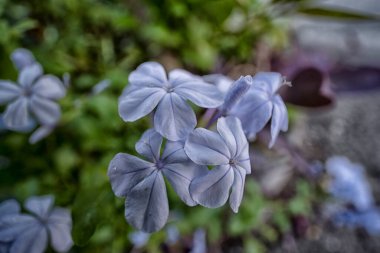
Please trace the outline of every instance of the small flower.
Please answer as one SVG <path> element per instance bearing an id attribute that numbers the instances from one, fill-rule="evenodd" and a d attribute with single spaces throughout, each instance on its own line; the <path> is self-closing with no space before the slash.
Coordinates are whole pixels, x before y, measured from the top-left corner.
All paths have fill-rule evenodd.
<path id="1" fill-rule="evenodd" d="M 61 114 L 59 105 L 54 101 L 65 96 L 66 91 L 62 83 L 57 77 L 50 75 L 42 75 L 42 67 L 38 64 L 34 64 L 24 67 L 20 72 L 18 80 L 18 85 L 10 81 L 0 80 L 0 104 L 8 104 L 3 116 L 4 124 L 10 129 L 14 129 L 26 127 L 33 121 L 31 114 L 42 125 L 55 125 Z"/>
<path id="2" fill-rule="evenodd" d="M 135 231 L 128 234 L 128 238 L 133 245 L 137 248 L 140 248 L 146 245 L 147 242 L 149 241 L 150 235 L 149 233 L 146 233 L 142 231 Z"/>
<path id="3" fill-rule="evenodd" d="M 365 210 L 372 206 L 374 202 L 370 187 L 365 177 L 364 172 L 364 168 L 359 164 L 352 163 L 348 158 L 341 156 L 333 156 L 327 160 L 326 165 L 326 169 L 329 175 L 333 176 L 329 189 L 330 193 L 335 197 L 340 199 L 348 203 L 352 204 L 359 210 Z"/>
<path id="4" fill-rule="evenodd" d="M 59 252 L 66 252 L 72 247 L 73 243 L 71 236 L 71 227 L 72 225 L 70 212 L 66 209 L 60 208 L 53 208 L 54 197 L 50 196 L 44 196 L 40 197 L 31 197 L 25 201 L 25 209 L 32 213 L 32 215 L 26 214 L 20 214 L 20 208 L 17 202 L 13 201 L 5 201 L 0 207 L 0 242 L 10 244 L 9 253 L 41 253 L 46 250 L 49 238 L 53 249 Z"/>
<path id="5" fill-rule="evenodd" d="M 167 141 L 165 148 L 160 157 L 160 152 L 163 139 L 161 135 L 152 129 L 148 129 L 137 143 L 135 147 L 137 152 L 149 161 L 145 161 L 132 155 L 121 153 L 117 154 L 112 160 L 108 169 L 108 175 L 110 179 L 112 188 L 116 196 L 122 197 L 126 197 L 125 212 L 126 220 L 134 227 L 139 230 L 150 233 L 161 229 L 165 224 L 168 218 L 169 210 L 165 183 L 163 176 L 165 176 L 181 199 L 189 206 L 193 206 L 197 204 L 191 197 L 189 191 L 189 186 L 191 181 L 194 177 L 207 173 L 207 167 L 194 164 L 186 155 L 183 149 L 183 143 Z"/>
<path id="6" fill-rule="evenodd" d="M 207 251 L 206 233 L 204 229 L 199 228 L 199 229 L 196 230 L 193 235 L 193 246 L 190 252 L 191 253 L 206 253 Z"/>
<path id="7" fill-rule="evenodd" d="M 251 168 L 248 149 L 248 143 L 243 131 L 239 118 L 230 116 L 226 118 L 220 118 L 217 123 L 217 129 L 218 133 L 202 128 L 195 129 L 189 136 L 185 145 L 185 151 L 191 160 L 200 165 L 215 165 L 217 166 L 205 175 L 195 178 L 190 185 L 190 190 L 192 198 L 201 205 L 212 208 L 220 207 L 225 204 L 230 194 L 230 189 L 232 188 L 230 199 L 230 205 L 233 211 L 237 213 L 242 199 L 246 174 L 251 174 Z"/>
<path id="8" fill-rule="evenodd" d="M 241 120 L 243 128 L 249 139 L 255 138 L 256 134 L 263 129 L 271 118 L 271 140 L 269 144 L 269 148 L 273 146 L 280 131 L 287 131 L 288 127 L 288 116 L 286 107 L 281 97 L 277 93 L 278 89 L 284 84 L 288 84 L 279 73 L 271 72 L 259 72 L 253 77 L 252 84 L 249 90 L 231 110 L 230 115 L 236 116 Z"/>
<path id="9" fill-rule="evenodd" d="M 374 207 L 364 211 L 347 210 L 340 212 L 336 213 L 333 218 L 333 222 L 338 226 L 344 226 L 354 228 L 360 227 L 365 229 L 370 235 L 380 235 L 380 212 L 378 208 Z"/>
<path id="10" fill-rule="evenodd" d="M 109 87 L 111 83 L 111 81 L 107 79 L 104 79 L 93 86 L 92 89 L 91 93 L 92 95 L 96 95 L 101 93 Z"/>
<path id="11" fill-rule="evenodd" d="M 241 76 L 239 79 L 234 82 L 233 83 L 230 88 L 226 94 L 224 101 L 224 103 L 221 110 L 223 115 L 227 114 L 233 107 L 233 106 L 237 104 L 240 99 L 246 94 L 252 85 L 253 80 L 251 76 L 244 76 L 246 77 Z"/>
<path id="12" fill-rule="evenodd" d="M 185 100 L 189 100 L 200 107 L 211 108 L 215 108 L 222 104 L 223 96 L 216 87 L 203 81 L 202 79 L 182 70 L 177 69 L 170 72 L 167 78 L 164 68 L 159 63 L 153 62 L 147 62 L 142 64 L 134 71 L 130 74 L 129 79 L 130 84 L 125 90 L 119 101 L 119 113 L 122 119 L 127 122 L 134 121 L 150 113 L 157 107 L 154 117 L 154 126 L 156 131 L 169 140 L 174 141 L 185 139 L 189 133 L 193 130 L 197 123 L 195 114 L 190 106 Z"/>
<path id="13" fill-rule="evenodd" d="M 11 55 L 11 59 L 14 65 L 18 71 L 20 71 L 24 68 L 26 67 L 34 64 L 37 63 L 33 55 L 29 50 L 22 48 L 18 48 L 13 51 Z"/>

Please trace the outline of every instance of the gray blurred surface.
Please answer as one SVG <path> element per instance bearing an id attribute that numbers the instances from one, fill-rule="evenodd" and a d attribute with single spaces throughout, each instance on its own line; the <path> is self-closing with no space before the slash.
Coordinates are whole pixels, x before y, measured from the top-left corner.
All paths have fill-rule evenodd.
<path id="1" fill-rule="evenodd" d="M 320 51 L 326 53 L 337 61 L 348 65 L 357 66 L 367 66 L 380 67 L 380 21 L 365 21 L 343 20 L 320 18 L 311 18 L 300 15 L 294 18 L 292 22 L 292 29 L 302 49 Z M 354 11 L 363 14 L 371 14 L 380 16 L 380 0 L 328 0 L 326 1 L 318 1 L 320 6 Z"/>

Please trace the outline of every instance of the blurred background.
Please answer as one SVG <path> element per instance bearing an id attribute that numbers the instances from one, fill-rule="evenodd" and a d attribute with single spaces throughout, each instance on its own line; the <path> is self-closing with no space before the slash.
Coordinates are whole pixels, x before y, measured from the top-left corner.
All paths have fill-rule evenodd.
<path id="1" fill-rule="evenodd" d="M 0 200 L 12 198 L 22 201 L 32 195 L 54 194 L 57 205 L 70 208 L 73 216 L 73 237 L 75 245 L 70 252 L 258 252 L 380 252 L 380 225 L 369 227 L 380 222 L 380 214 L 363 218 L 350 203 L 336 207 L 336 196 L 330 190 L 334 180 L 325 169 L 326 160 L 337 154 L 363 166 L 365 183 L 369 184 L 374 198 L 374 211 L 380 199 L 380 139 L 378 135 L 380 127 L 380 3 L 376 0 L 328 0 L 324 1 L 300 0 L 145 0 L 141 1 L 129 0 L 0 0 L 0 79 L 17 80 L 17 73 L 9 58 L 14 49 L 21 47 L 31 50 L 46 72 L 60 76 L 69 72 L 71 80 L 67 96 L 61 100 L 62 118 L 50 136 L 34 145 L 28 143 L 29 134 L 0 130 Z M 149 235 L 136 232 L 124 220 L 124 200 L 114 196 L 106 173 L 109 162 L 117 152 L 136 154 L 134 145 L 150 124 L 148 117 L 133 123 L 125 123 L 118 117 L 117 100 L 127 82 L 129 73 L 144 61 L 158 61 L 168 69 L 181 67 L 200 75 L 218 73 L 237 79 L 241 75 L 253 75 L 259 71 L 278 71 L 292 81 L 292 87 L 284 87 L 280 92 L 288 107 L 290 120 L 290 130 L 279 139 L 273 149 L 267 149 L 268 132 L 264 130 L 250 146 L 253 172 L 247 179 L 242 205 L 238 214 L 233 214 L 228 206 L 216 209 L 185 206 L 168 186 L 171 214 L 168 223 L 162 231 Z M 337 220 L 336 209 L 343 209 L 356 215 Z M 205 112 L 197 110 L 199 117 Z M 352 199 L 361 197 L 353 194 Z"/>

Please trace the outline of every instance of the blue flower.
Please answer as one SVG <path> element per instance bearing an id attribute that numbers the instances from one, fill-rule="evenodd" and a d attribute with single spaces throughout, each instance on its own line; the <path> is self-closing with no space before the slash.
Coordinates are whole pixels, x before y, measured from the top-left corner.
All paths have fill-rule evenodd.
<path id="1" fill-rule="evenodd" d="M 11 55 L 11 59 L 14 65 L 18 71 L 20 71 L 24 68 L 26 67 L 34 64 L 37 63 L 33 55 L 29 50 L 22 48 L 18 48 L 13 51 Z"/>
<path id="2" fill-rule="evenodd" d="M 146 245 L 147 242 L 149 241 L 150 235 L 149 233 L 146 233 L 142 231 L 135 231 L 128 234 L 128 238 L 133 245 L 137 248 L 140 248 Z"/>
<path id="3" fill-rule="evenodd" d="M 105 80 L 102 80 L 93 86 L 92 89 L 91 93 L 92 95 L 96 95 L 101 93 L 109 87 L 111 83 L 111 81 L 107 79 L 103 79 Z"/>
<path id="4" fill-rule="evenodd" d="M 57 77 L 50 75 L 42 75 L 42 68 L 38 63 L 24 67 L 20 72 L 18 80 L 18 85 L 10 81 L 0 80 L 0 105 L 4 104 L 8 104 L 3 116 L 4 124 L 10 129 L 14 129 L 26 127 L 33 121 L 31 115 L 42 125 L 55 125 L 61 114 L 59 105 L 54 101 L 65 96 L 66 91 L 62 83 Z"/>
<path id="5" fill-rule="evenodd" d="M 191 253 L 206 253 L 207 251 L 206 233 L 204 229 L 198 228 L 193 235 L 193 246 L 190 252 Z"/>
<path id="6" fill-rule="evenodd" d="M 233 107 L 233 106 L 237 104 L 240 100 L 248 91 L 252 85 L 253 80 L 251 76 L 244 76 L 246 77 L 241 76 L 239 79 L 232 83 L 230 88 L 226 94 L 224 101 L 224 103 L 221 109 L 221 113 L 224 115 L 228 113 Z"/>
<path id="7" fill-rule="evenodd" d="M 54 250 L 58 252 L 66 252 L 72 247 L 73 243 L 71 236 L 71 228 L 72 224 L 70 212 L 66 209 L 60 208 L 53 208 L 54 197 L 50 196 L 44 196 L 40 197 L 31 197 L 25 201 L 25 209 L 32 213 L 32 215 L 20 213 L 20 207 L 18 203 L 12 200 L 3 202 L 0 206 L 0 243 L 9 243 L 9 253 L 41 253 L 46 250 L 49 238 Z"/>
<path id="8" fill-rule="evenodd" d="M 255 138 L 256 134 L 263 129 L 271 118 L 271 140 L 269 144 L 269 148 L 273 146 L 280 131 L 287 131 L 288 127 L 288 116 L 286 107 L 281 97 L 277 93 L 278 89 L 285 83 L 283 78 L 279 73 L 271 72 L 258 72 L 253 78 L 251 87 L 232 108 L 229 113 L 240 118 L 244 130 L 249 139 Z"/>
<path id="9" fill-rule="evenodd" d="M 202 79 L 182 70 L 177 69 L 170 72 L 167 78 L 164 68 L 159 63 L 153 62 L 147 62 L 142 64 L 134 71 L 129 76 L 129 85 L 125 90 L 119 100 L 119 113 L 122 119 L 127 122 L 134 121 L 150 113 L 157 107 L 154 117 L 154 127 L 156 131 L 169 140 L 174 141 L 185 139 L 189 133 L 193 130 L 197 123 L 195 114 L 190 106 L 185 100 L 189 100 L 200 107 L 211 108 L 215 108 L 222 104 L 223 100 L 223 95 L 216 87 L 203 81 Z"/>
<path id="10" fill-rule="evenodd" d="M 245 136 L 239 119 L 231 116 L 226 118 L 223 117 L 218 120 L 217 125 L 218 133 L 202 128 L 196 128 L 189 136 L 185 145 L 185 151 L 191 160 L 200 165 L 215 165 L 216 167 L 208 172 L 206 175 L 202 175 L 194 179 L 190 186 L 191 195 L 194 200 L 203 206 L 213 208 L 219 207 L 225 204 L 230 194 L 230 189 L 232 188 L 230 199 L 230 205 L 233 211 L 237 213 L 242 199 L 246 174 L 251 174 L 251 168 L 247 140 Z"/>
<path id="11" fill-rule="evenodd" d="M 353 228 L 357 228 L 359 227 L 363 228 L 371 235 L 380 235 L 380 213 L 378 209 L 374 207 L 364 211 L 347 210 L 340 212 L 336 213 L 333 218 L 334 223 L 339 226 L 345 226 Z"/>
<path id="12" fill-rule="evenodd" d="M 329 188 L 330 193 L 335 197 L 340 199 L 355 206 L 357 210 L 365 210 L 369 208 L 373 205 L 373 198 L 370 187 L 365 177 L 363 167 L 359 164 L 353 163 L 345 157 L 341 156 L 333 156 L 327 160 L 326 165 L 326 169 L 328 173 L 332 178 Z"/>
<path id="13" fill-rule="evenodd" d="M 63 84 L 57 77 L 50 75 L 42 75 L 42 67 L 36 61 L 32 53 L 28 49 L 18 48 L 11 55 L 11 59 L 19 72 L 18 85 L 10 81 L 4 80 L 0 80 L 0 105 L 8 105 L 3 115 L 1 115 L 1 129 L 7 129 L 19 132 L 30 132 L 36 125 L 36 120 L 40 123 L 41 127 L 36 130 L 28 141 L 33 144 L 50 134 L 60 117 L 60 107 L 55 101 L 65 96 L 67 86 L 65 81 Z"/>
<path id="14" fill-rule="evenodd" d="M 135 147 L 137 152 L 149 161 L 145 161 L 132 155 L 121 153 L 117 154 L 112 160 L 108 169 L 108 174 L 112 188 L 116 196 L 122 197 L 126 197 L 125 212 L 126 220 L 134 227 L 139 230 L 150 233 L 161 229 L 165 224 L 168 218 L 169 210 L 165 183 L 163 176 L 165 176 L 181 199 L 189 206 L 193 206 L 197 204 L 191 197 L 189 191 L 189 186 L 193 178 L 207 172 L 207 167 L 194 164 L 186 155 L 183 149 L 183 143 L 167 141 L 162 155 L 160 155 L 161 146 L 163 140 L 162 136 L 153 129 L 148 129 L 137 143 Z"/>

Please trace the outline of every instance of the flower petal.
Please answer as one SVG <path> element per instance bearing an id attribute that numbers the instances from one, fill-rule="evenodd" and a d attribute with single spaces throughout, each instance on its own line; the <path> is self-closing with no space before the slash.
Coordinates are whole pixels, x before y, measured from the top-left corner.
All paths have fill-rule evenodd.
<path id="1" fill-rule="evenodd" d="M 234 81 L 230 78 L 221 74 L 212 74 L 208 75 L 202 76 L 202 78 L 205 82 L 213 84 L 225 95 L 227 94 L 227 93 Z"/>
<path id="2" fill-rule="evenodd" d="M 24 48 L 17 48 L 12 52 L 11 57 L 12 62 L 19 71 L 26 67 L 35 63 L 36 61 L 32 53 L 28 50 Z"/>
<path id="3" fill-rule="evenodd" d="M 253 81 L 253 85 L 256 89 L 260 89 L 268 93 L 269 94 L 274 95 L 277 91 L 283 84 L 282 74 L 275 72 L 259 72 L 254 76 Z"/>
<path id="4" fill-rule="evenodd" d="M 192 130 L 193 130 L 197 123 L 196 119 L 195 114 L 190 106 L 186 102 L 186 101 L 174 93 L 169 93 L 165 95 L 159 104 L 154 117 L 154 124 L 156 131 L 169 140 L 174 141 L 185 139 Z"/>
<path id="5" fill-rule="evenodd" d="M 34 93 L 42 97 L 55 100 L 59 99 L 64 97 L 66 93 L 66 89 L 60 79 L 55 76 L 51 75 L 44 75 L 35 82 L 32 89 Z"/>
<path id="6" fill-rule="evenodd" d="M 49 217 L 47 226 L 50 234 L 51 242 L 52 246 L 56 252 L 67 252 L 73 245 L 73 241 L 71 235 L 72 224 L 70 212 L 66 209 L 60 208 L 55 208 Z"/>
<path id="7" fill-rule="evenodd" d="M 224 96 L 222 92 L 215 86 L 205 82 L 198 80 L 190 80 L 182 83 L 178 85 L 174 88 L 174 92 L 182 97 L 191 101 L 195 104 L 201 107 L 208 108 L 216 108 L 223 104 L 223 100 Z"/>
<path id="8" fill-rule="evenodd" d="M 161 100 L 166 93 L 163 89 L 159 88 L 149 88 L 143 87 L 145 88 L 135 88 L 127 89 L 128 92 L 126 92 L 120 97 L 119 102 L 119 115 L 125 122 L 129 122 L 134 121 L 143 117 L 151 112 L 157 105 Z"/>
<path id="9" fill-rule="evenodd" d="M 139 141 L 135 144 L 135 148 L 137 152 L 141 155 L 154 162 L 159 160 L 160 156 L 160 152 L 162 141 L 163 140 L 162 136 L 153 129 L 148 129 L 150 130 L 145 131 Z"/>
<path id="10" fill-rule="evenodd" d="M 54 125 L 58 122 L 61 115 L 61 111 L 59 105 L 55 102 L 51 100 L 41 97 L 37 95 L 33 95 L 30 100 L 30 108 L 32 112 L 40 123 L 43 125 L 53 126 Z"/>
<path id="11" fill-rule="evenodd" d="M 20 97 L 20 98 L 8 105 L 3 115 L 3 120 L 6 127 L 12 129 L 17 129 L 26 128 L 31 125 L 30 124 L 31 120 L 28 110 L 28 106 L 29 106 L 28 100 L 24 97 Z"/>
<path id="12" fill-rule="evenodd" d="M 15 240 L 17 237 L 19 235 L 24 231 L 29 228 L 34 226 L 38 223 L 36 219 L 33 217 L 29 215 L 12 214 L 8 214 L 0 218 L 0 242 L 9 242 Z"/>
<path id="13" fill-rule="evenodd" d="M 231 116 L 227 117 L 223 117 L 218 119 L 217 125 L 217 129 L 219 133 L 222 137 L 226 144 L 230 152 L 232 157 L 235 157 L 240 155 L 240 154 L 243 150 L 248 144 L 247 140 L 244 133 L 240 120 L 238 118 Z"/>
<path id="14" fill-rule="evenodd" d="M 195 75 L 190 72 L 183 69 L 174 69 L 169 72 L 169 81 L 171 86 L 174 87 L 184 83 L 184 82 L 193 81 L 203 82 L 203 79 L 199 76 Z"/>
<path id="15" fill-rule="evenodd" d="M 167 83 L 167 79 L 165 70 L 162 65 L 156 62 L 146 62 L 140 65 L 139 65 L 135 71 L 131 72 L 128 79 L 130 84 L 137 86 L 154 87 L 162 87 Z"/>
<path id="16" fill-rule="evenodd" d="M 249 157 L 249 145 L 247 139 L 245 135 L 240 121 L 238 118 L 231 116 L 227 117 L 218 119 L 217 126 L 217 130 L 224 140 L 232 156 L 238 164 L 246 170 L 246 173 L 251 174 L 251 165 Z"/>
<path id="17" fill-rule="evenodd" d="M 187 162 L 189 159 L 187 155 L 184 150 L 184 143 L 181 141 L 177 141 L 175 142 L 171 141 L 167 141 L 165 145 L 165 148 L 161 157 L 161 160 L 165 162 L 166 163 L 176 163 Z"/>
<path id="18" fill-rule="evenodd" d="M 41 65 L 37 63 L 34 63 L 34 64 L 26 66 L 26 67 L 22 69 L 20 73 L 18 78 L 18 82 L 22 87 L 27 88 L 32 86 L 32 85 L 38 77 L 42 75 L 43 71 Z"/>
<path id="19" fill-rule="evenodd" d="M 111 185 L 115 195 L 120 197 L 125 196 L 129 193 L 131 189 L 139 183 L 155 169 L 154 164 L 145 161 L 137 157 L 128 154 L 118 153 L 112 160 L 109 165 L 107 174 L 110 179 Z"/>
<path id="20" fill-rule="evenodd" d="M 20 207 L 19 203 L 15 200 L 14 199 L 10 199 L 10 200 L 3 201 L 0 205 L 0 219 L 4 216 L 10 214 L 18 214 L 20 211 Z"/>
<path id="21" fill-rule="evenodd" d="M 49 126 L 42 125 L 42 126 L 38 128 L 38 129 L 33 132 L 29 139 L 29 143 L 32 144 L 34 144 L 38 142 L 49 135 L 50 135 L 54 128 L 55 127 Z"/>
<path id="22" fill-rule="evenodd" d="M 197 203 L 192 199 L 189 191 L 189 187 L 192 180 L 197 177 L 207 174 L 208 171 L 207 166 L 198 165 L 189 160 L 188 162 L 168 164 L 163 167 L 162 172 L 167 179 L 173 187 L 178 196 L 182 199 L 183 202 L 190 206 L 195 206 Z"/>
<path id="23" fill-rule="evenodd" d="M 234 181 L 232 187 L 232 189 L 229 202 L 232 209 L 235 213 L 237 213 L 242 200 L 244 189 L 245 179 L 246 173 L 245 169 L 239 167 L 239 166 L 235 166 L 237 167 L 234 167 Z"/>
<path id="24" fill-rule="evenodd" d="M 234 175 L 233 168 L 229 165 L 221 165 L 209 171 L 207 175 L 198 177 L 193 180 L 190 186 L 190 192 L 193 199 L 201 205 L 210 208 L 216 208 L 221 206 L 225 204 L 229 196 L 230 189 L 233 183 L 234 179 Z"/>
<path id="25" fill-rule="evenodd" d="M 279 95 L 276 95 L 274 99 L 273 108 L 273 112 L 271 122 L 271 140 L 269 144 L 270 149 L 274 144 L 280 131 L 281 130 L 286 131 L 288 128 L 288 118 L 287 111 L 286 107 L 281 98 Z"/>
<path id="26" fill-rule="evenodd" d="M 45 196 L 34 196 L 30 197 L 26 200 L 24 205 L 27 210 L 36 215 L 39 217 L 44 218 L 48 217 L 49 214 L 53 206 L 54 202 L 54 197 L 51 195 L 47 195 Z"/>
<path id="27" fill-rule="evenodd" d="M 12 244 L 11 248 L 10 249 L 10 253 L 42 253 L 46 250 L 48 241 L 48 236 L 47 231 L 43 226 L 38 223 L 36 223 L 36 225 L 24 231 L 17 238 Z"/>
<path id="28" fill-rule="evenodd" d="M 268 122 L 272 114 L 273 105 L 269 98 L 267 94 L 258 90 L 250 90 L 243 98 L 231 111 L 231 115 L 235 115 L 241 120 L 243 128 L 248 137 L 253 137 L 260 131 L 261 131 Z"/>
<path id="29" fill-rule="evenodd" d="M 155 171 L 134 187 L 127 196 L 125 215 L 128 222 L 137 229 L 150 233 L 157 231 L 163 227 L 168 219 L 169 209 L 165 183 L 161 173 L 157 171 Z"/>
<path id="30" fill-rule="evenodd" d="M 185 144 L 185 151 L 191 160 L 198 164 L 203 165 L 217 165 L 228 164 L 231 157 L 227 146 L 221 137 L 221 136 L 216 133 L 206 129 L 202 128 L 197 128 L 190 134 Z"/>
<path id="31" fill-rule="evenodd" d="M 241 98 L 247 93 L 250 88 L 252 84 L 252 77 L 250 76 L 246 76 L 244 77 L 242 76 L 232 84 L 230 89 L 228 91 L 225 96 L 224 101 L 222 108 L 222 113 L 225 114 L 229 112 L 234 105 L 238 103 Z"/>
<path id="32" fill-rule="evenodd" d="M 21 94 L 21 89 L 17 85 L 10 81 L 0 80 L 0 105 L 6 104 L 15 99 Z"/>

